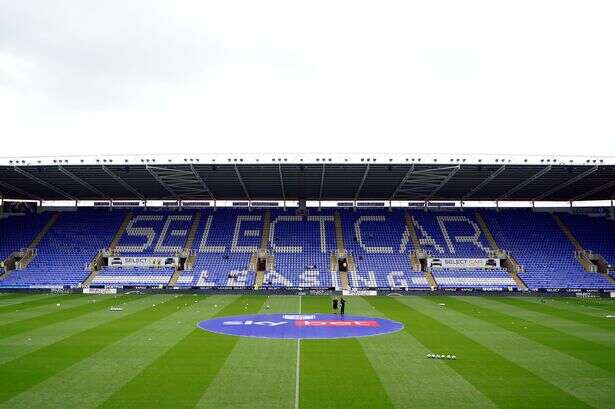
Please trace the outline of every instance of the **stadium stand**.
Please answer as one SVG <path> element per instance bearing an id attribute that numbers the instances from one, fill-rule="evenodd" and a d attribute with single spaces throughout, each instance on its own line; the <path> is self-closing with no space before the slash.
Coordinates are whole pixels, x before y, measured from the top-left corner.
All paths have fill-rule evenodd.
<path id="1" fill-rule="evenodd" d="M 92 209 L 84 209 L 73 212 L 63 212 L 56 222 L 38 244 L 37 254 L 24 270 L 16 270 L 8 277 L 0 282 L 3 287 L 73 286 L 78 285 L 86 279 L 90 273 L 86 266 L 100 249 L 106 248 L 123 220 L 124 215 L 122 211 L 114 212 Z"/>
<path id="2" fill-rule="evenodd" d="M 203 213 L 197 232 L 197 238 L 194 242 L 192 248 L 197 255 L 195 263 L 192 270 L 183 272 L 179 277 L 176 286 L 183 287 L 201 286 L 208 287 L 253 287 L 255 280 L 255 271 L 247 271 L 251 254 L 257 250 L 260 240 L 262 225 L 262 215 L 257 212 L 249 213 L 242 209 L 225 209 L 214 212 Z"/>
<path id="3" fill-rule="evenodd" d="M 613 245 L 613 239 L 615 236 L 615 222 L 611 220 L 606 220 L 602 217 L 592 217 L 585 215 L 574 215 L 561 213 L 559 216 L 567 225 L 584 248 L 600 255 L 606 259 L 610 265 L 615 265 L 615 245 Z"/>
<path id="4" fill-rule="evenodd" d="M 496 251 L 509 252 L 523 268 L 519 275 L 530 289 L 614 289 L 615 285 L 606 272 L 586 271 L 578 258 L 578 251 L 550 213 L 528 210 L 482 211 L 480 221 L 473 212 L 433 211 L 406 211 L 398 209 L 322 210 L 311 209 L 306 215 L 299 215 L 294 209 L 285 211 L 276 209 L 268 212 L 238 208 L 223 208 L 217 210 L 205 209 L 195 218 L 196 212 L 171 210 L 137 211 L 85 209 L 61 212 L 54 225 L 48 224 L 53 213 L 45 212 L 35 215 L 6 217 L 0 220 L 0 253 L 4 258 L 20 248 L 29 246 L 46 226 L 51 227 L 40 239 L 36 253 L 28 265 L 0 278 L 1 287 L 80 286 L 90 275 L 88 265 L 101 250 L 113 250 L 110 255 L 142 258 L 170 257 L 177 259 L 188 250 L 194 262 L 184 270 L 148 265 L 133 267 L 103 266 L 86 285 L 115 287 L 120 286 L 167 286 L 175 274 L 174 287 L 233 287 L 254 288 L 256 281 L 255 255 L 263 249 L 271 260 L 263 274 L 262 288 L 342 288 L 341 275 L 332 261 L 342 245 L 349 258 L 348 275 L 350 287 L 356 289 L 391 288 L 430 289 L 429 275 L 439 288 L 518 289 L 517 283 L 504 267 L 482 268 L 429 267 L 425 258 L 472 260 L 489 258 Z M 613 222 L 600 218 L 559 214 L 584 248 L 602 256 L 611 264 L 615 254 L 615 246 L 611 245 Z M 263 237 L 265 214 L 270 218 L 269 233 Z M 417 259 L 417 249 L 424 253 L 422 261 Z M 337 231 L 335 220 L 339 220 L 341 239 Z M 415 232 L 415 238 L 407 224 L 411 222 Z M 487 225 L 492 238 L 483 233 Z"/>
<path id="5" fill-rule="evenodd" d="M 359 212 L 347 211 L 342 213 L 342 221 L 346 247 L 353 256 L 357 271 L 350 271 L 350 284 L 352 288 L 428 288 L 429 286 L 423 273 L 412 271 L 409 256 L 412 247 L 405 224 L 402 211 L 396 210 L 391 212 L 385 211 L 368 211 Z"/>
<path id="6" fill-rule="evenodd" d="M 169 281 L 173 272 L 173 268 L 110 268 L 104 267 L 100 273 L 92 280 L 92 285 L 102 285 L 108 287 L 139 286 L 155 286 L 166 285 Z"/>
<path id="7" fill-rule="evenodd" d="M 335 242 L 334 219 L 331 212 L 314 212 L 306 216 L 296 215 L 291 211 L 283 212 L 278 211 L 272 213 L 272 220 L 268 245 L 268 249 L 274 257 L 274 268 L 265 274 L 263 287 L 299 287 L 326 288 L 335 286 L 330 270 L 330 252 L 334 250 L 336 246 Z"/>
<path id="8" fill-rule="evenodd" d="M 519 210 L 495 211 L 491 210 L 482 212 L 500 246 L 511 252 L 523 267 L 524 271 L 519 274 L 527 285 L 532 289 L 602 289 L 615 288 L 612 283 L 599 274 L 586 272 L 575 257 L 575 249 L 557 225 L 550 214 L 545 212 L 536 212 L 525 210 Z"/>
<path id="9" fill-rule="evenodd" d="M 169 211 L 161 212 L 146 212 L 135 214 L 129 223 L 124 233 L 121 237 L 115 249 L 118 254 L 146 256 L 154 255 L 158 256 L 169 255 L 173 255 L 182 250 L 190 229 L 193 214 L 189 212 L 185 212 L 174 214 L 169 214 Z"/>
<path id="10" fill-rule="evenodd" d="M 32 241 L 48 221 L 50 217 L 50 213 L 43 213 L 41 214 L 16 216 L 0 219 L 0 233 L 2 238 L 0 241 L 0 260 L 4 260 L 12 253 L 20 250 L 29 246 Z"/>
<path id="11" fill-rule="evenodd" d="M 489 256 L 489 245 L 472 213 L 468 212 L 433 212 L 415 211 L 411 214 L 417 226 L 417 233 L 423 249 L 436 257 L 459 258 L 483 258 Z"/>
<path id="12" fill-rule="evenodd" d="M 510 275 L 505 270 L 499 269 L 461 269 L 457 270 L 447 269 L 433 269 L 432 273 L 439 287 L 444 288 L 466 288 L 501 289 L 508 287 L 517 288 L 516 284 Z"/>

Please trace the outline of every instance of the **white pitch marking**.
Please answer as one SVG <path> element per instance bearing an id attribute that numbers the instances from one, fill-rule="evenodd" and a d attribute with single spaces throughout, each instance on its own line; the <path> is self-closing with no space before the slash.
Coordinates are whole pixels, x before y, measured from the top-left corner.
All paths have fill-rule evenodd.
<path id="1" fill-rule="evenodd" d="M 295 403 L 294 408 L 297 409 L 299 408 L 299 397 L 300 375 L 300 343 L 301 339 L 299 337 L 297 340 L 296 368 L 296 372 L 295 395 Z M 300 294 L 299 303 L 299 314 L 301 314 L 301 305 L 302 297 Z"/>

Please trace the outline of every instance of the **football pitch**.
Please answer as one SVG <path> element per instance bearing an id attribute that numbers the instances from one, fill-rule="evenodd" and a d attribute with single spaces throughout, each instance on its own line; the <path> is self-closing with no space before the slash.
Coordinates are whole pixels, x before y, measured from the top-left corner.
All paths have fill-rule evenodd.
<path id="1" fill-rule="evenodd" d="M 615 301 L 607 299 L 424 296 L 406 297 L 347 297 L 346 313 L 365 317 L 384 318 L 403 324 L 402 330 L 383 335 L 334 339 L 271 339 L 244 337 L 211 333 L 197 327 L 200 321 L 221 317 L 256 314 L 331 313 L 331 298 L 314 296 L 202 295 L 97 295 L 11 294 L 0 294 L 0 408 L 448 408 L 615 408 L 615 320 L 605 316 L 615 314 Z M 427 358 L 430 353 L 457 356 L 456 360 Z M 121 307 L 122 311 L 110 311 L 110 307 Z"/>

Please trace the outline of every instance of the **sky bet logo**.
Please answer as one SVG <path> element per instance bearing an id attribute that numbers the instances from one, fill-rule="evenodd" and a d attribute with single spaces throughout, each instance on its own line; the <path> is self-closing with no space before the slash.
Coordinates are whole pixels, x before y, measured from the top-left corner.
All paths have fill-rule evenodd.
<path id="1" fill-rule="evenodd" d="M 355 327 L 375 327 L 379 326 L 379 322 L 372 320 L 318 320 L 314 319 L 310 320 L 306 320 L 305 319 L 292 321 L 293 326 L 302 327 L 330 327 L 334 328 Z M 287 321 L 257 321 L 247 320 L 245 321 L 227 321 L 223 322 L 223 326 L 242 326 L 240 325 L 248 326 L 252 325 L 273 327 L 292 323 Z"/>
<path id="2" fill-rule="evenodd" d="M 348 315 L 344 317 L 331 314 L 258 314 L 216 318 L 199 322 L 198 327 L 206 331 L 220 334 L 249 337 L 262 338 L 303 339 L 323 339 L 346 338 L 380 335 L 396 332 L 404 328 L 401 323 L 386 319 L 373 317 L 353 316 Z"/>

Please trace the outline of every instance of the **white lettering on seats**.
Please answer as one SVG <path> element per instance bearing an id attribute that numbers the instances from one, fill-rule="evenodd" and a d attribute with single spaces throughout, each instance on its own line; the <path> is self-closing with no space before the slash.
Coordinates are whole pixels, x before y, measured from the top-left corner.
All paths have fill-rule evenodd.
<path id="1" fill-rule="evenodd" d="M 439 253 L 444 253 L 444 248 L 438 244 L 436 242 L 422 226 L 418 222 L 413 216 L 412 221 L 414 225 L 418 230 L 421 234 L 422 238 L 419 238 L 419 242 L 423 248 L 428 247 L 432 247 Z"/>
<path id="2" fill-rule="evenodd" d="M 286 215 L 282 215 L 275 218 L 271 224 L 270 229 L 269 240 L 272 250 L 277 253 L 303 253 L 303 246 L 279 245 L 275 244 L 275 232 L 277 224 L 281 222 L 300 222 L 303 218 L 300 216 Z"/>
<path id="3" fill-rule="evenodd" d="M 255 245 L 251 246 L 240 246 L 238 245 L 241 228 L 241 223 L 245 221 L 261 221 L 261 215 L 241 215 L 237 217 L 235 227 L 232 240 L 231 249 L 231 253 L 252 253 L 258 250 L 258 246 Z"/>
<path id="4" fill-rule="evenodd" d="M 387 246 L 377 246 L 371 247 L 366 245 L 363 240 L 361 229 L 361 224 L 364 222 L 385 222 L 386 220 L 385 216 L 379 215 L 381 216 L 361 216 L 355 221 L 354 226 L 355 235 L 357 239 L 358 244 L 368 253 L 393 253 L 394 251 L 393 247 Z"/>
<path id="5" fill-rule="evenodd" d="M 482 244 L 479 239 L 481 231 L 477 224 L 465 216 L 437 216 L 437 221 L 443 234 L 446 243 L 449 249 L 450 253 L 455 254 L 456 252 L 453 243 L 446 227 L 446 223 L 465 223 L 471 226 L 474 231 L 474 235 L 454 236 L 455 241 L 459 243 L 471 243 L 484 252 L 488 254 L 490 250 Z"/>
<path id="6" fill-rule="evenodd" d="M 139 237 L 146 237 L 146 241 L 141 245 L 125 245 L 117 246 L 116 249 L 119 253 L 141 253 L 148 249 L 152 244 L 155 238 L 156 234 L 152 227 L 135 227 L 136 224 L 142 221 L 159 221 L 163 219 L 163 215 L 137 215 L 131 220 L 126 228 L 125 234 L 128 236 Z"/>
<path id="7" fill-rule="evenodd" d="M 200 244 L 199 248 L 199 252 L 218 253 L 224 253 L 226 250 L 226 246 L 214 246 L 206 244 L 209 236 L 213 218 L 213 215 L 209 215 L 207 219 L 205 227 Z"/>
<path id="8" fill-rule="evenodd" d="M 160 253 L 171 253 L 180 251 L 183 249 L 183 245 L 177 245 L 165 246 L 164 241 L 166 238 L 167 233 L 170 227 L 172 222 L 190 221 L 193 217 L 190 215 L 170 215 L 165 222 L 163 228 L 156 245 L 154 251 Z M 187 234 L 187 229 L 175 229 L 171 231 L 171 235 L 176 236 L 185 237 Z"/>

